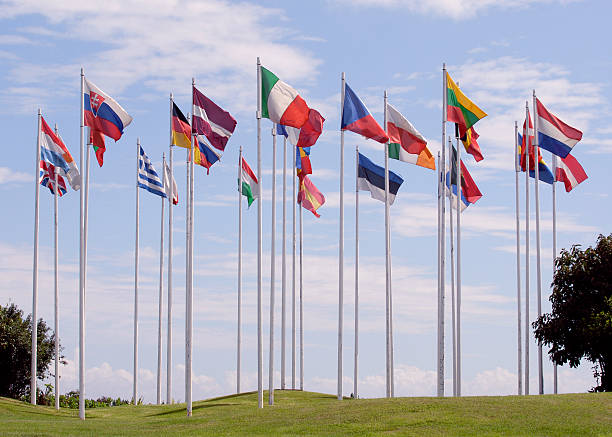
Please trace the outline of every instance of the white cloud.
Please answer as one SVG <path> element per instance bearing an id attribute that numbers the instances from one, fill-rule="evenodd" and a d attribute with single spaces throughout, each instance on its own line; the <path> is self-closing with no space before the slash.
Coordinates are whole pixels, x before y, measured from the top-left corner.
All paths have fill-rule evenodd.
<path id="1" fill-rule="evenodd" d="M 6 167 L 0 167 L 0 184 L 5 184 L 24 183 L 29 182 L 33 180 L 32 176 L 20 171 L 16 171 Z"/>

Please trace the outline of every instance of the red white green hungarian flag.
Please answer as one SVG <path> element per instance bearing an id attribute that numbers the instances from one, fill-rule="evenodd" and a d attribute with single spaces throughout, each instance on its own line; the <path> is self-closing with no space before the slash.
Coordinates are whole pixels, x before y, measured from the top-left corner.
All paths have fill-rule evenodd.
<path id="1" fill-rule="evenodd" d="M 455 83 L 447 72 L 446 74 L 447 88 L 447 119 L 446 121 L 458 123 L 465 131 L 469 130 L 477 121 L 488 115 L 468 98 L 463 93 Z"/>
<path id="2" fill-rule="evenodd" d="M 257 177 L 255 175 L 250 167 L 244 158 L 242 158 L 241 167 L 241 175 L 240 179 L 241 183 L 241 194 L 247 198 L 249 207 L 255 199 L 260 197 L 260 189 Z"/>
<path id="3" fill-rule="evenodd" d="M 309 108 L 304 100 L 296 90 L 281 80 L 270 71 L 261 66 L 261 84 L 262 98 L 261 105 L 262 117 L 270 119 L 272 122 L 286 126 L 301 128 L 308 119 Z"/>
<path id="4" fill-rule="evenodd" d="M 427 147 L 427 141 L 405 117 L 395 108 L 391 105 L 387 103 L 387 134 L 389 137 L 389 157 L 395 159 L 431 169 L 435 169 L 435 159 Z"/>

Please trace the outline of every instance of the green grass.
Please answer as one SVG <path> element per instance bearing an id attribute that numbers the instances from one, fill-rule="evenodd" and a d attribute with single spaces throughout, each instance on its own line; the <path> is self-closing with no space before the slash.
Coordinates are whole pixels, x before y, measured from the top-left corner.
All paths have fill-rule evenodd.
<path id="1" fill-rule="evenodd" d="M 62 409 L 59 413 L 50 407 L 33 406 L 19 401 L 0 398 L 0 436 L 37 436 L 68 435 L 117 436 L 166 435 L 231 436 L 237 435 L 260 436 L 280 435 L 323 436 L 439 435 L 484 436 L 500 435 L 511 436 L 612 436 L 612 393 L 528 396 L 441 398 L 349 399 L 338 401 L 334 396 L 310 392 L 288 391 L 275 391 L 275 406 L 257 410 L 256 392 L 195 402 L 191 419 L 186 417 L 184 404 L 166 405 L 122 406 L 87 410 L 87 421 L 78 420 L 78 411 Z"/>

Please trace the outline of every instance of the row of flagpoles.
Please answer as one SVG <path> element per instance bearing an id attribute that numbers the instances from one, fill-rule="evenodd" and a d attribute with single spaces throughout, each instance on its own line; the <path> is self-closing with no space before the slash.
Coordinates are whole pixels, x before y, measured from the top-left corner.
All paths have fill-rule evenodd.
<path id="1" fill-rule="evenodd" d="M 263 408 L 261 118 L 269 118 L 272 122 L 272 220 L 271 221 L 270 316 L 268 404 L 274 404 L 274 311 L 275 311 L 276 143 L 278 134 L 283 136 L 283 231 L 282 232 L 281 312 L 281 389 L 286 387 L 286 157 L 289 138 L 293 148 L 293 173 L 299 181 L 299 195 L 296 203 L 296 179 L 293 179 L 293 241 L 292 241 L 292 388 L 296 389 L 296 288 L 299 288 L 299 389 L 303 389 L 302 208 L 299 221 L 299 286 L 296 287 L 296 204 L 299 204 L 318 217 L 317 209 L 326 201 L 308 177 L 312 172 L 308 154 L 320 135 L 324 120 L 316 110 L 309 108 L 296 90 L 280 80 L 257 60 L 257 176 L 246 163 L 241 146 L 238 165 L 237 392 L 240 392 L 242 300 L 242 195 L 250 205 L 257 198 L 257 362 L 258 362 L 258 406 Z M 191 124 L 170 97 L 170 150 L 168 167 L 164 155 L 161 180 L 137 140 L 135 278 L 134 278 L 134 362 L 133 401 L 138 402 L 138 256 L 139 256 L 139 187 L 161 197 L 160 280 L 159 279 L 157 403 L 161 403 L 164 198 L 168 198 L 167 373 L 166 402 L 172 402 L 172 205 L 179 202 L 173 174 L 173 145 L 189 149 L 186 174 L 186 325 L 185 326 L 185 396 L 188 415 L 192 415 L 192 356 L 193 356 L 193 224 L 194 224 L 194 163 L 208 169 L 219 160 L 236 126 L 236 120 L 197 89 L 193 80 Z M 338 253 L 338 399 L 343 399 L 344 131 L 351 131 L 385 145 L 384 168 L 376 165 L 356 149 L 354 397 L 358 397 L 359 207 L 358 191 L 370 191 L 372 197 L 385 203 L 386 397 L 394 397 L 390 207 L 404 179 L 389 170 L 389 157 L 436 170 L 434 157 L 427 148 L 427 142 L 406 118 L 387 102 L 387 93 L 384 94 L 384 130 L 346 82 L 344 72 L 341 79 L 340 216 Z M 438 396 L 444 396 L 446 214 L 444 196 L 449 196 L 450 256 L 451 256 L 452 395 L 461 396 L 461 212 L 482 197 L 461 158 L 460 141 L 477 162 L 483 159 L 473 125 L 487 115 L 462 93 L 443 66 L 442 150 L 438 155 Z M 81 140 L 80 168 L 85 168 L 84 183 L 69 152 L 56 131 L 53 133 L 39 113 L 33 271 L 32 403 L 35 403 L 39 182 L 55 193 L 55 330 L 58 339 L 57 196 L 66 192 L 64 177 L 75 190 L 80 190 L 80 255 L 79 302 L 79 415 L 84 420 L 84 332 L 90 147 L 85 148 L 85 126 L 89 127 L 88 146 L 91 144 L 102 167 L 105 136 L 118 140 L 133 118 L 113 99 L 87 80 L 81 70 Z M 526 171 L 525 394 L 529 393 L 529 177 L 535 177 L 538 315 L 541 315 L 539 188 L 540 165 L 544 164 L 539 152 L 540 145 L 553 153 L 553 252 L 556 254 L 556 223 L 554 180 L 565 181 L 567 191 L 587 178 L 577 161 L 569 154 L 582 135 L 547 111 L 534 95 L 535 128 L 532 131 L 528 108 L 522 138 L 515 123 L 516 221 L 517 224 L 518 393 L 522 393 L 522 336 L 520 290 L 520 217 L 519 217 L 518 171 Z M 543 394 L 542 347 L 538 346 L 539 392 Z M 446 132 L 446 122 L 455 122 L 456 150 Z M 56 353 L 56 394 L 59 394 L 58 353 Z M 452 209 L 456 209 L 456 229 L 453 229 Z M 448 169 L 446 164 L 446 144 L 448 140 Z M 556 153 L 563 162 L 557 166 Z"/>

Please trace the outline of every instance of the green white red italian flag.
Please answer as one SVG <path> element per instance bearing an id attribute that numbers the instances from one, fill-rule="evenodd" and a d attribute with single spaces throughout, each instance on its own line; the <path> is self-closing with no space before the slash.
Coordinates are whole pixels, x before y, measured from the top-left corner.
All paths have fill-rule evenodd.
<path id="1" fill-rule="evenodd" d="M 301 128 L 308 119 L 308 115 L 309 109 L 306 103 L 296 90 L 281 80 L 270 71 L 261 66 L 261 88 L 262 96 L 261 105 L 262 117 L 270 119 L 272 122 L 286 126 Z"/>
<path id="2" fill-rule="evenodd" d="M 244 158 L 242 158 L 241 167 L 241 174 L 240 178 L 241 184 L 241 194 L 247 198 L 249 207 L 255 199 L 260 197 L 260 187 L 257 178 L 248 164 Z"/>
<path id="3" fill-rule="evenodd" d="M 405 117 L 395 108 L 391 105 L 387 103 L 386 111 L 387 115 L 387 134 L 390 138 L 389 143 L 389 157 L 395 159 L 431 169 L 435 169 L 435 159 L 427 147 L 427 141 Z"/>

